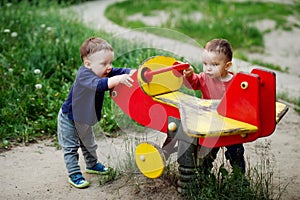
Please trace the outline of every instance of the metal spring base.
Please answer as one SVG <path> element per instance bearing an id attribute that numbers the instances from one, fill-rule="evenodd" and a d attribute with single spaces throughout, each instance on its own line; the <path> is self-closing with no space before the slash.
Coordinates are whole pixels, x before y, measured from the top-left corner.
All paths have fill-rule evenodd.
<path id="1" fill-rule="evenodd" d="M 197 171 L 195 167 L 189 167 L 180 165 L 178 168 L 179 175 L 178 178 L 177 185 L 177 189 L 178 193 L 182 194 L 186 194 L 188 190 L 191 190 L 195 184 L 197 180 Z"/>

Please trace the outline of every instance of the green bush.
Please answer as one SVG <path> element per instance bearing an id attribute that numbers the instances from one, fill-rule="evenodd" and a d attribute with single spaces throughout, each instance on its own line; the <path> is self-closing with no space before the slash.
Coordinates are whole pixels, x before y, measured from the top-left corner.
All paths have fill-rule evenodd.
<path id="1" fill-rule="evenodd" d="M 81 64 L 79 53 L 79 48 L 82 42 L 88 37 L 94 35 L 98 35 L 105 38 L 108 35 L 97 33 L 87 28 L 74 20 L 67 19 L 58 14 L 59 6 L 55 2 L 49 7 L 41 1 L 38 6 L 27 1 L 23 1 L 19 3 L 7 3 L 0 7 L 0 22 L 1 26 L 0 31 L 1 39 L 0 54 L 0 88 L 1 92 L 0 107 L 0 138 L 4 141 L 11 139 L 16 139 L 23 142 L 28 142 L 38 136 L 49 136 L 56 133 L 56 119 L 57 113 L 66 97 L 70 87 L 78 69 Z"/>

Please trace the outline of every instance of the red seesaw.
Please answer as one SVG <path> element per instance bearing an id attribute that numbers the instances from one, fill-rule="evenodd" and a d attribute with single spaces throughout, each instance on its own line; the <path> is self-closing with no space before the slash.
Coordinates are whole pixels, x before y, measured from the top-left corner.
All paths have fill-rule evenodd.
<path id="1" fill-rule="evenodd" d="M 197 154 L 200 147 L 218 147 L 250 142 L 262 137 L 268 136 L 274 132 L 276 125 L 289 109 L 285 104 L 276 102 L 276 78 L 275 73 L 268 71 L 257 69 L 252 70 L 251 73 L 240 72 L 234 75 L 232 82 L 224 96 L 221 100 L 204 100 L 184 93 L 179 91 L 183 83 L 182 70 L 188 68 L 190 64 L 184 63 L 179 63 L 175 58 L 164 56 L 156 56 L 148 59 L 141 64 L 139 68 L 132 76 L 134 82 L 133 87 L 129 88 L 123 85 L 119 85 L 112 90 L 111 96 L 115 103 L 131 118 L 143 126 L 157 130 L 167 135 L 174 140 L 162 148 L 149 142 L 144 142 L 136 147 L 136 163 L 142 173 L 149 178 L 157 178 L 163 173 L 167 156 L 177 150 L 178 162 L 181 167 L 195 167 L 195 162 L 199 157 Z M 178 140 L 178 151 L 174 146 Z"/>

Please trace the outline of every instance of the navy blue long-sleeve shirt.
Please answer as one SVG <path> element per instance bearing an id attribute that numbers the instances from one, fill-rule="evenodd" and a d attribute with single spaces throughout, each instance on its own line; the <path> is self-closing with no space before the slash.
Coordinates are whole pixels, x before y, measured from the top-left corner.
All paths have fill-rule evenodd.
<path id="1" fill-rule="evenodd" d="M 62 108 L 62 113 L 68 113 L 68 118 L 76 122 L 91 125 L 93 125 L 98 122 L 101 118 L 101 114 L 104 97 L 104 92 L 109 90 L 108 85 L 108 78 L 117 75 L 126 74 L 130 73 L 130 68 L 113 68 L 106 78 L 102 78 L 98 77 L 94 72 L 87 68 L 83 66 L 81 66 L 78 71 L 76 78 L 71 88 L 67 98 L 65 102 L 63 103 Z"/>

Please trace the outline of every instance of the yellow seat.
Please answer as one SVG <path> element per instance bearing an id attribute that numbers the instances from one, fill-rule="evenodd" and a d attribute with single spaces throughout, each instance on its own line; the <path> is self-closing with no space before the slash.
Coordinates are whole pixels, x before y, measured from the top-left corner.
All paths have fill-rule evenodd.
<path id="1" fill-rule="evenodd" d="M 156 101 L 162 102 L 178 108 L 180 112 L 180 114 L 183 130 L 185 133 L 192 137 L 210 137 L 231 135 L 238 134 L 244 134 L 248 133 L 257 132 L 258 128 L 250 124 L 242 122 L 225 117 L 222 116 L 217 113 L 216 108 L 219 102 L 218 100 L 205 100 L 192 96 L 177 91 L 165 94 L 155 96 L 154 99 Z"/>
<path id="2" fill-rule="evenodd" d="M 159 95 L 153 97 L 154 100 L 160 102 L 170 105 L 179 109 L 180 113 L 181 120 L 184 132 L 192 137 L 210 137 L 231 135 L 252 133 L 258 131 L 258 127 L 253 125 L 232 119 L 222 116 L 217 113 L 216 109 L 220 101 L 218 100 L 206 100 L 202 99 L 176 91 L 165 94 Z M 287 110 L 287 106 L 282 103 L 276 102 L 276 122 L 278 123 Z"/>
<path id="3" fill-rule="evenodd" d="M 282 103 L 278 102 L 276 102 L 276 123 L 278 123 L 288 110 L 288 106 Z"/>

